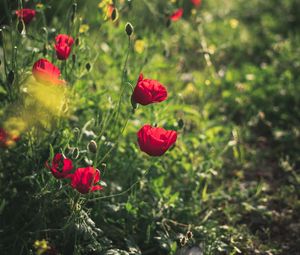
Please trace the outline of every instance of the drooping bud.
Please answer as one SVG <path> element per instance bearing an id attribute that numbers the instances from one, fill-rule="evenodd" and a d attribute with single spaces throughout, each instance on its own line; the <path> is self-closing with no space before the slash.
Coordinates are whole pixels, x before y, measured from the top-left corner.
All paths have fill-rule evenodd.
<path id="1" fill-rule="evenodd" d="M 130 37 L 132 34 L 134 30 L 134 29 L 131 23 L 127 22 L 126 27 L 125 25 L 125 30 L 128 36 Z"/>
<path id="2" fill-rule="evenodd" d="M 90 152 L 95 153 L 97 152 L 97 143 L 93 140 L 91 140 L 88 145 L 87 147 Z"/>
<path id="3" fill-rule="evenodd" d="M 80 153 L 79 149 L 76 147 L 75 147 L 72 153 L 72 158 L 77 159 L 79 157 Z"/>

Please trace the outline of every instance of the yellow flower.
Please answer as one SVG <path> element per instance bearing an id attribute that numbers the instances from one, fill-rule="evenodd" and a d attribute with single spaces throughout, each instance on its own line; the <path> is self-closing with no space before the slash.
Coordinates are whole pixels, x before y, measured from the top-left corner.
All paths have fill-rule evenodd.
<path id="1" fill-rule="evenodd" d="M 89 29 L 89 25 L 87 24 L 82 24 L 79 29 L 79 33 L 86 33 Z"/>
<path id="2" fill-rule="evenodd" d="M 38 255 L 40 255 L 44 253 L 49 249 L 51 248 L 48 246 L 48 242 L 44 239 L 40 240 L 36 240 L 34 244 L 34 247 L 37 251 L 36 250 L 37 254 Z"/>
<path id="3" fill-rule="evenodd" d="M 193 15 L 196 15 L 197 14 L 197 10 L 193 8 L 191 11 L 192 16 Z"/>
<path id="4" fill-rule="evenodd" d="M 214 54 L 216 50 L 216 46 L 212 44 L 212 46 L 211 44 L 208 48 L 208 52 L 211 54 Z"/>
<path id="5" fill-rule="evenodd" d="M 99 9 L 103 9 L 103 8 L 107 7 L 107 5 L 113 4 L 113 1 L 111 0 L 103 0 L 99 2 L 98 7 Z"/>
<path id="6" fill-rule="evenodd" d="M 140 54 L 143 53 L 144 50 L 146 46 L 146 44 L 144 40 L 136 40 L 134 46 L 135 51 Z"/>
<path id="7" fill-rule="evenodd" d="M 41 3 L 37 3 L 36 6 L 38 9 L 41 9 L 45 6 Z"/>
<path id="8" fill-rule="evenodd" d="M 239 23 L 240 22 L 236 19 L 230 19 L 229 23 L 231 27 L 231 28 L 236 29 L 238 27 Z"/>

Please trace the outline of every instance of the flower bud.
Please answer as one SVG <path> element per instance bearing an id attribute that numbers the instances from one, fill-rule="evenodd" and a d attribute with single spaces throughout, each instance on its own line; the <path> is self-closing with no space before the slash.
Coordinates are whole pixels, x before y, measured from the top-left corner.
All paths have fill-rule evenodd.
<path id="1" fill-rule="evenodd" d="M 115 8 L 114 8 L 111 15 L 111 19 L 114 23 L 118 18 L 118 10 Z"/>
<path id="2" fill-rule="evenodd" d="M 181 129 L 184 127 L 184 121 L 181 119 L 179 119 L 177 123 L 180 130 Z"/>
<path id="3" fill-rule="evenodd" d="M 105 171 L 106 169 L 106 165 L 107 167 L 106 163 L 102 163 L 101 166 L 102 171 Z"/>
<path id="4" fill-rule="evenodd" d="M 73 3 L 72 8 L 72 10 L 71 19 L 73 23 L 76 14 L 77 8 L 77 3 Z"/>
<path id="5" fill-rule="evenodd" d="M 186 234 L 186 237 L 189 239 L 193 238 L 193 234 L 192 231 L 188 231 Z"/>
<path id="6" fill-rule="evenodd" d="M 78 46 L 79 44 L 79 38 L 76 38 L 75 41 L 75 45 Z"/>
<path id="7" fill-rule="evenodd" d="M 97 143 L 93 140 L 91 140 L 88 145 L 87 147 L 90 152 L 95 153 L 97 152 Z"/>
<path id="8" fill-rule="evenodd" d="M 43 49 L 43 56 L 46 56 L 47 54 L 47 46 L 45 42 Z"/>
<path id="9" fill-rule="evenodd" d="M 7 81 L 9 85 L 12 85 L 14 80 L 14 73 L 11 69 L 11 72 L 10 70 L 7 77 Z"/>
<path id="10" fill-rule="evenodd" d="M 137 108 L 137 104 L 134 100 L 132 96 L 131 98 L 131 103 L 133 111 L 135 111 Z"/>
<path id="11" fill-rule="evenodd" d="M 185 246 L 187 243 L 187 238 L 186 237 L 182 237 L 180 240 L 180 242 L 181 246 Z"/>
<path id="12" fill-rule="evenodd" d="M 134 29 L 131 23 L 128 22 L 125 27 L 125 30 L 128 36 L 130 37 L 132 34 L 134 30 Z"/>
<path id="13" fill-rule="evenodd" d="M 23 21 L 19 21 L 17 27 L 18 32 L 21 34 L 22 34 L 24 29 L 25 29 L 25 26 Z"/>
<path id="14" fill-rule="evenodd" d="M 91 64 L 89 63 L 88 62 L 85 66 L 87 71 L 90 71 L 91 67 Z"/>

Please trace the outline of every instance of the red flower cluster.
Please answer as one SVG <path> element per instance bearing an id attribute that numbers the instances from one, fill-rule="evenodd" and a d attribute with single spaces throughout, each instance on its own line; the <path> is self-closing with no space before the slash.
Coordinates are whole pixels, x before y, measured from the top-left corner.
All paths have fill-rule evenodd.
<path id="1" fill-rule="evenodd" d="M 2 128 L 0 128 L 0 147 L 8 147 L 18 141 L 20 138 L 21 137 L 17 136 L 11 134 L 4 129 Z"/>
<path id="2" fill-rule="evenodd" d="M 70 36 L 64 34 L 60 34 L 56 36 L 55 41 L 56 41 L 55 46 L 54 45 L 56 51 L 57 57 L 60 60 L 66 60 L 69 56 L 72 48 L 73 42 L 74 44 L 74 39 Z"/>
<path id="3" fill-rule="evenodd" d="M 191 2 L 195 7 L 199 7 L 201 5 L 202 1 L 203 0 L 191 0 Z"/>
<path id="4" fill-rule="evenodd" d="M 26 24 L 29 24 L 34 17 L 35 17 L 36 13 L 36 11 L 32 9 L 20 9 L 15 12 L 17 16 L 19 19 L 20 20 L 24 20 L 22 21 Z"/>
<path id="5" fill-rule="evenodd" d="M 165 87 L 157 81 L 155 80 L 149 79 L 145 79 L 143 78 L 143 74 L 140 74 L 137 84 L 132 95 L 132 101 L 136 103 L 138 103 L 142 105 L 147 105 L 152 103 L 161 102 L 167 99 L 167 91 Z"/>
<path id="6" fill-rule="evenodd" d="M 170 130 L 166 130 L 162 128 L 158 127 L 153 127 L 147 124 L 142 127 L 137 133 L 138 141 L 139 146 L 141 150 L 151 156 L 160 156 L 164 154 L 176 141 L 177 135 L 176 131 Z M 167 99 L 167 90 L 162 84 L 155 80 L 149 79 L 144 79 L 142 74 L 140 74 L 138 81 L 131 97 L 131 99 L 134 103 L 138 103 L 142 105 L 148 105 L 148 104 L 161 102 Z"/>
<path id="7" fill-rule="evenodd" d="M 97 184 L 100 180 L 100 171 L 90 166 L 83 168 L 79 168 L 73 173 L 71 173 L 73 166 L 72 160 L 64 157 L 61 153 L 57 153 L 53 158 L 51 166 L 46 161 L 46 166 L 52 173 L 55 178 L 60 179 L 66 178 L 71 180 L 71 186 L 79 192 L 83 194 L 103 189 L 103 187 Z"/>
<path id="8" fill-rule="evenodd" d="M 60 75 L 60 71 L 59 68 L 46 59 L 39 59 L 39 60 L 35 62 L 32 69 L 32 73 L 36 80 L 42 83 L 58 85 L 66 84 L 65 83 L 64 81 L 59 79 Z"/>
<path id="9" fill-rule="evenodd" d="M 162 128 L 158 127 L 153 127 L 149 124 L 145 125 L 139 130 L 137 134 L 138 138 L 138 142 L 141 150 L 151 156 L 160 156 L 164 154 L 176 141 L 177 137 L 177 135 L 176 131 L 170 130 L 166 130 Z"/>
<path id="10" fill-rule="evenodd" d="M 180 20 L 183 14 L 183 8 L 179 8 L 179 9 L 172 13 L 170 17 L 170 20 L 175 22 L 176 21 Z"/>

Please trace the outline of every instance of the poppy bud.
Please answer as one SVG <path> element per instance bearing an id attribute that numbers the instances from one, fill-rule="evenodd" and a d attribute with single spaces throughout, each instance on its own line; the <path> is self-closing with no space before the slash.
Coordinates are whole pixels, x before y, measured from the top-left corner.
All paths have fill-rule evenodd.
<path id="1" fill-rule="evenodd" d="M 75 41 L 75 45 L 78 46 L 79 44 L 79 38 L 76 38 Z"/>
<path id="2" fill-rule="evenodd" d="M 88 145 L 88 147 L 87 147 L 90 152 L 95 153 L 97 152 L 97 143 L 93 140 L 91 140 Z"/>
<path id="3" fill-rule="evenodd" d="M 47 28 L 46 27 L 42 27 L 41 30 L 43 33 L 47 34 L 48 32 Z"/>
<path id="4" fill-rule="evenodd" d="M 187 238 L 189 239 L 193 238 L 193 234 L 192 231 L 188 231 L 186 235 Z"/>
<path id="5" fill-rule="evenodd" d="M 86 66 L 85 66 L 87 71 L 90 71 L 91 65 L 90 63 L 87 63 Z"/>
<path id="6" fill-rule="evenodd" d="M 171 23 L 171 20 L 169 19 L 167 19 L 166 26 L 167 28 L 170 27 Z"/>
<path id="7" fill-rule="evenodd" d="M 128 22 L 125 27 L 125 30 L 128 36 L 130 37 L 132 34 L 134 30 L 134 29 L 131 23 Z"/>
<path id="8" fill-rule="evenodd" d="M 137 110 L 137 104 L 134 100 L 132 96 L 131 99 L 131 103 L 133 111 L 135 111 L 136 108 Z"/>
<path id="9" fill-rule="evenodd" d="M 101 168 L 104 172 L 106 169 L 106 165 L 107 167 L 106 163 L 102 163 L 101 166 Z"/>
<path id="10" fill-rule="evenodd" d="M 73 3 L 72 8 L 72 10 L 71 19 L 73 23 L 76 14 L 77 8 L 77 3 Z"/>
<path id="11" fill-rule="evenodd" d="M 72 61 L 74 65 L 76 61 L 76 55 L 74 54 L 72 54 Z"/>
<path id="12" fill-rule="evenodd" d="M 18 32 L 21 34 L 22 34 L 25 28 L 24 22 L 20 20 L 18 23 L 17 28 Z"/>
<path id="13" fill-rule="evenodd" d="M 113 22 L 117 20 L 118 16 L 118 12 L 116 8 L 114 8 L 111 14 L 111 19 Z"/>
<path id="14" fill-rule="evenodd" d="M 14 73 L 12 70 L 8 73 L 7 80 L 8 84 L 11 85 L 12 85 L 12 84 L 14 80 Z"/>
<path id="15" fill-rule="evenodd" d="M 48 45 L 44 44 L 43 51 L 43 56 L 46 56 L 47 54 L 47 46 Z"/>
<path id="16" fill-rule="evenodd" d="M 184 126 L 184 121 L 181 119 L 178 120 L 178 125 L 179 129 L 182 129 Z"/>
<path id="17" fill-rule="evenodd" d="M 72 6 L 73 13 L 76 13 L 77 9 L 77 3 L 73 3 Z"/>
<path id="18" fill-rule="evenodd" d="M 187 242 L 187 238 L 186 237 L 182 237 L 180 240 L 180 242 L 181 246 L 185 246 Z"/>

